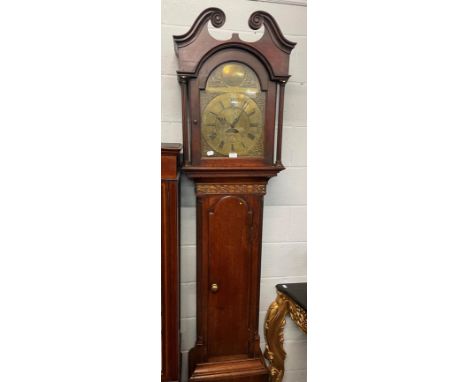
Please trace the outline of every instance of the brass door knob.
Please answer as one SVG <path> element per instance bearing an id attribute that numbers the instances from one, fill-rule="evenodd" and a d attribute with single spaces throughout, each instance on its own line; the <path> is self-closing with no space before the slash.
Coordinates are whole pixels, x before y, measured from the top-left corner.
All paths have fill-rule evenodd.
<path id="1" fill-rule="evenodd" d="M 219 289 L 217 284 L 215 283 L 214 282 L 211 286 L 211 292 L 216 293 L 218 290 Z"/>

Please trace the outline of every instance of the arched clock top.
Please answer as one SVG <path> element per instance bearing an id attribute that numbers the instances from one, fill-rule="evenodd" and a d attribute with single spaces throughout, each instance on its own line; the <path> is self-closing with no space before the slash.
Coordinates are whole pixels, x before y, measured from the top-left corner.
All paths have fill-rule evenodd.
<path id="1" fill-rule="evenodd" d="M 239 39 L 237 34 L 233 34 L 232 39 L 226 43 L 222 43 L 214 48 L 203 57 L 201 59 L 195 69 L 195 76 L 199 77 L 202 83 L 205 76 L 206 78 L 206 68 L 210 67 L 210 63 L 217 59 L 226 61 L 233 61 L 229 58 L 234 50 L 237 60 L 251 67 L 261 78 L 262 88 L 265 89 L 269 80 L 278 81 L 284 80 L 286 82 L 289 76 L 279 78 L 275 74 L 273 68 L 268 60 L 254 48 L 247 46 Z"/>
<path id="2" fill-rule="evenodd" d="M 245 51 L 236 51 L 234 59 L 232 49 L 223 49 L 225 50 L 219 51 L 215 54 L 207 56 L 207 58 L 203 63 L 202 62 L 198 71 L 198 84 L 200 89 L 205 89 L 208 78 L 216 68 L 230 62 L 237 62 L 250 68 L 258 79 L 261 85 L 261 90 L 265 91 L 268 87 L 270 78 L 269 73 L 269 68 L 255 56 Z"/>
<path id="3" fill-rule="evenodd" d="M 192 177 L 213 176 L 218 171 L 234 177 L 240 174 L 273 176 L 284 169 L 281 159 L 284 94 L 284 88 L 289 76 L 289 55 L 296 44 L 285 38 L 274 18 L 266 12 L 256 11 L 249 17 L 248 24 L 254 31 L 264 26 L 264 34 L 256 41 L 251 42 L 243 41 L 236 32 L 227 40 L 218 40 L 209 34 L 208 22 L 218 29 L 225 23 L 225 14 L 221 9 L 212 7 L 207 9 L 200 14 L 190 29 L 184 34 L 173 37 L 179 66 L 177 73 L 181 87 L 182 105 L 183 148 L 184 172 Z"/>
<path id="4" fill-rule="evenodd" d="M 205 10 L 200 14 L 188 32 L 181 35 L 174 36 L 174 44 L 179 63 L 178 75 L 183 81 L 187 78 L 196 77 L 203 62 L 209 57 L 221 50 L 233 48 L 246 50 L 261 60 L 268 69 L 271 79 L 285 83 L 289 77 L 289 56 L 295 44 L 284 37 L 277 23 L 271 15 L 263 11 L 256 11 L 250 17 L 248 23 L 253 30 L 258 30 L 262 25 L 265 27 L 263 36 L 259 40 L 252 42 L 242 41 L 237 33 L 232 34 L 231 39 L 220 41 L 212 37 L 207 29 L 209 20 L 215 28 L 220 28 L 225 23 L 225 14 L 221 9 L 212 7 Z"/>

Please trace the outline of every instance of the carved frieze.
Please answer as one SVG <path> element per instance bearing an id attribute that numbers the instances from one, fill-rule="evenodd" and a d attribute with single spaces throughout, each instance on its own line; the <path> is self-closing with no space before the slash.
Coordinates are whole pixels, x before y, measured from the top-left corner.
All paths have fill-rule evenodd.
<path id="1" fill-rule="evenodd" d="M 264 195 L 266 192 L 266 184 L 237 184 L 205 183 L 201 183 L 196 185 L 196 195 L 207 194 L 260 194 Z"/>

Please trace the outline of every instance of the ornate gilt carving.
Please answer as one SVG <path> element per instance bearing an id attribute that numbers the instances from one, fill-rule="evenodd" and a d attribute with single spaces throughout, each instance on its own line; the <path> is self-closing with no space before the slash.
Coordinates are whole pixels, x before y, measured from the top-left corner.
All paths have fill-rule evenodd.
<path id="1" fill-rule="evenodd" d="M 266 194 L 266 184 L 209 184 L 205 183 L 203 184 L 196 184 L 196 191 L 197 195 L 202 194 Z"/>
<path id="2" fill-rule="evenodd" d="M 269 369 L 271 377 L 271 382 L 281 382 L 284 374 L 284 362 L 286 355 L 283 346 L 284 339 L 283 334 L 285 323 L 286 322 L 285 317 L 288 311 L 289 300 L 283 294 L 278 292 L 276 299 L 270 306 L 267 313 L 265 321 L 264 332 L 267 345 L 264 354 L 269 363 Z"/>
<path id="3" fill-rule="evenodd" d="M 264 356 L 269 363 L 269 369 L 271 377 L 271 382 L 281 382 L 284 375 L 284 363 L 286 356 L 283 346 L 284 338 L 284 328 L 286 321 L 285 317 L 289 313 L 293 321 L 307 334 L 307 312 L 305 311 L 285 295 L 281 292 L 277 292 L 276 300 L 271 304 L 268 310 L 265 321 L 264 330 L 266 343 L 266 347 L 264 352 Z"/>
<path id="4" fill-rule="evenodd" d="M 301 330 L 305 333 L 307 333 L 307 312 L 305 311 L 299 306 L 290 300 L 289 301 L 289 313 L 291 318 Z"/>

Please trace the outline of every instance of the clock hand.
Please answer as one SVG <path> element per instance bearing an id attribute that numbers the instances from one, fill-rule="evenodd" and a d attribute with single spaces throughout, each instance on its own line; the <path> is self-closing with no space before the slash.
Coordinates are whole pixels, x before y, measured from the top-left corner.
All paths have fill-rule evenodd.
<path id="1" fill-rule="evenodd" d="M 242 113 L 241 111 L 235 120 L 234 120 L 232 124 L 230 124 L 232 129 L 234 129 L 236 133 L 240 133 L 240 132 L 236 127 L 236 126 L 240 119 L 240 117 Z M 240 129 L 243 130 L 243 128 Z"/>
<path id="2" fill-rule="evenodd" d="M 245 104 L 244 104 L 241 111 L 239 112 L 237 116 L 233 122 L 234 127 L 238 122 L 244 110 Z"/>
<path id="3" fill-rule="evenodd" d="M 232 125 L 230 126 L 234 127 L 238 122 L 240 118 L 241 114 L 241 112 L 240 112 L 237 117 L 236 117 L 232 123 Z"/>
<path id="4" fill-rule="evenodd" d="M 245 112 L 245 108 L 247 104 L 247 102 L 243 102 L 245 103 L 243 104 L 240 111 L 235 119 L 232 124 L 234 127 L 237 124 L 243 112 Z"/>
<path id="5" fill-rule="evenodd" d="M 237 121 L 235 121 L 231 123 L 230 122 L 226 122 L 228 123 L 230 127 L 225 131 L 227 132 L 232 132 L 236 133 L 240 132 L 235 128 L 235 123 L 236 125 Z M 237 119 L 238 121 L 238 118 Z"/>

